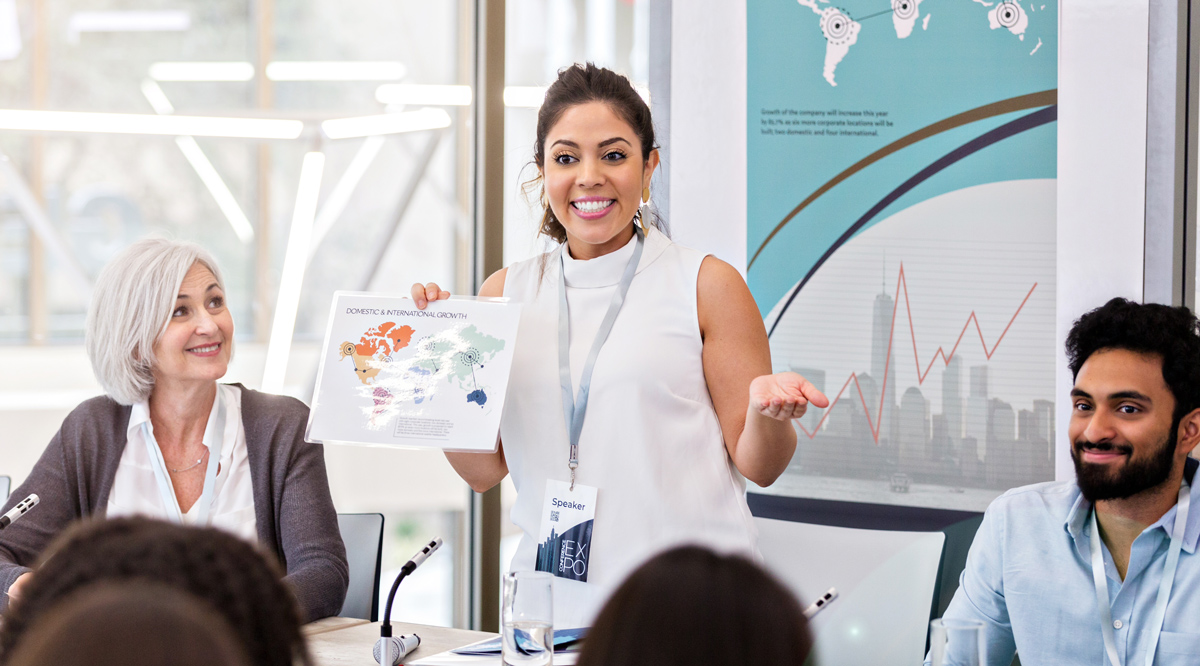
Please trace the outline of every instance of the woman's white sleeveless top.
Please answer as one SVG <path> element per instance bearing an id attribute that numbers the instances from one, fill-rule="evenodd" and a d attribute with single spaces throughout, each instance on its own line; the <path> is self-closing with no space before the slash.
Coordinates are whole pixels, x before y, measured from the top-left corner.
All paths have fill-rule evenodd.
<path id="1" fill-rule="evenodd" d="M 697 307 L 697 279 L 704 254 L 675 244 L 657 229 L 650 229 L 633 284 L 595 365 L 580 443 L 577 482 L 599 488 L 587 583 L 555 578 L 555 627 L 588 627 L 610 593 L 644 560 L 672 546 L 691 543 L 757 558 L 757 536 L 745 498 L 745 482 L 732 466 L 705 379 Z M 508 267 L 503 295 L 524 303 L 501 428 L 504 456 L 518 494 L 511 518 L 524 532 L 510 569 L 533 570 L 547 478 L 569 481 L 569 448 L 559 378 L 558 357 L 560 249 Z M 586 262 L 564 256 L 570 329 L 570 360 L 574 395 L 578 390 L 582 367 L 637 240 L 631 240 L 623 249 Z"/>

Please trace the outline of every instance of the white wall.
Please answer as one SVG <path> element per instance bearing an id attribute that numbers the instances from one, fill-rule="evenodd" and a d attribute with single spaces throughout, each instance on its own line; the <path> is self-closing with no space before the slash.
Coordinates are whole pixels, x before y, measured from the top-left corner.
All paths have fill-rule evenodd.
<path id="1" fill-rule="evenodd" d="M 1062 0 L 1060 4 L 1059 167 L 1057 259 L 1058 339 L 1062 341 L 1073 319 L 1116 295 L 1141 300 L 1143 271 L 1148 3 L 1125 0 Z M 670 180 L 671 224 L 677 241 L 715 254 L 744 272 L 746 259 L 746 0 L 689 0 L 673 2 L 671 151 Z M 1065 399 L 1072 381 L 1060 346 L 1057 369 L 1059 454 L 1057 476 L 1070 479 L 1072 472 L 1065 435 L 1069 413 Z"/>
<path id="2" fill-rule="evenodd" d="M 670 158 L 669 171 L 671 228 L 676 242 L 708 251 L 746 273 L 746 160 L 746 0 L 675 0 L 672 5 L 672 41 Z"/>
<path id="3" fill-rule="evenodd" d="M 1147 73 L 1149 3 L 1124 0 L 1063 0 L 1060 6 L 1059 143 L 1057 266 L 1057 339 L 1062 343 L 1074 319 L 1117 295 L 1141 301 L 1143 286 Z M 1056 361 L 1058 454 L 1056 461 L 1058 479 L 1074 478 L 1066 435 L 1070 412 L 1067 397 L 1073 382 L 1061 343 Z"/>

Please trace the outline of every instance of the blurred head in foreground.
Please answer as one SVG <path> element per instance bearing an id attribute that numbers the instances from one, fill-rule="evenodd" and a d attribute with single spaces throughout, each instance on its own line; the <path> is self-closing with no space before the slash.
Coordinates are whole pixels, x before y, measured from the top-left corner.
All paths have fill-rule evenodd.
<path id="1" fill-rule="evenodd" d="M 300 629 L 299 613 L 294 598 L 282 580 L 278 566 L 249 543 L 215 528 L 186 527 L 143 518 L 119 518 L 80 522 L 71 527 L 48 548 L 24 593 L 10 608 L 0 628 L 0 658 L 6 662 L 19 649 L 29 629 L 52 608 L 72 594 L 95 583 L 157 583 L 192 594 L 219 612 L 233 629 L 251 663 L 260 666 L 288 666 L 311 663 Z"/>
<path id="2" fill-rule="evenodd" d="M 186 592 L 159 584 L 136 583 L 102 583 L 86 587 L 66 597 L 31 624 L 19 646 L 6 661 L 10 666 L 55 666 L 85 662 L 92 666 L 157 666 L 163 664 L 178 666 L 206 666 L 212 664 L 227 666 L 251 666 L 244 648 L 227 621 L 209 604 Z"/>
<path id="3" fill-rule="evenodd" d="M 584 643 L 578 666 L 696 666 L 742 664 L 761 666 L 802 666 L 813 645 L 802 610 L 792 594 L 756 564 L 740 556 L 722 556 L 704 548 L 690 546 L 672 549 L 646 562 L 621 585 L 605 605 Z"/>

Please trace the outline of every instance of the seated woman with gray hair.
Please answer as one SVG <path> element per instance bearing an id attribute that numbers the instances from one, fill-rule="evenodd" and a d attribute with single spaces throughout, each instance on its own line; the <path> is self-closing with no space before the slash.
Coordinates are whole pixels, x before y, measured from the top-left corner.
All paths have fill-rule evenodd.
<path id="1" fill-rule="evenodd" d="M 223 529 L 273 551 L 286 568 L 286 578 L 307 621 L 333 615 L 341 610 L 348 583 L 348 566 L 328 485 L 321 446 L 303 441 L 309 409 L 296 399 L 253 391 L 238 384 L 218 384 L 228 369 L 234 340 L 234 326 L 220 272 L 211 255 L 195 245 L 155 239 L 135 243 L 106 266 L 97 280 L 87 319 L 86 346 L 95 374 L 108 395 L 87 400 L 69 414 L 24 483 L 9 497 L 5 510 L 31 493 L 39 494 L 42 504 L 0 533 L 0 610 L 20 595 L 42 550 L 70 523 L 80 517 L 138 515 Z"/>

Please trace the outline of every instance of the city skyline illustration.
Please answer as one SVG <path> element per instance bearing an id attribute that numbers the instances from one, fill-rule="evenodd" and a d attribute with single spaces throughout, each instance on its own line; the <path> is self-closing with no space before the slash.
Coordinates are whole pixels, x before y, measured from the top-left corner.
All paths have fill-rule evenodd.
<path id="1" fill-rule="evenodd" d="M 1053 479 L 1054 401 L 1032 398 L 1028 409 L 989 395 L 988 364 L 970 366 L 967 390 L 964 396 L 962 361 L 958 351 L 973 323 L 985 358 L 990 361 L 1039 285 L 1033 284 L 991 346 L 973 309 L 948 353 L 940 344 L 923 370 L 903 262 L 896 278 L 895 298 L 884 290 L 875 295 L 872 311 L 870 373 L 852 373 L 830 399 L 831 405 L 796 422 L 800 441 L 788 472 L 886 480 L 898 490 L 912 482 L 999 489 Z M 895 339 L 902 295 L 918 384 L 908 386 L 897 402 L 896 362 L 901 354 Z M 931 413 L 934 404 L 920 391 L 938 359 L 942 358 L 941 413 Z M 825 370 L 794 365 L 789 369 L 802 375 L 822 391 L 827 389 Z M 846 452 L 854 449 L 863 453 L 858 465 L 846 466 Z M 878 449 L 873 456 L 865 444 L 868 439 Z"/>
<path id="2" fill-rule="evenodd" d="M 1055 448 L 1055 291 L 1054 180 L 992 182 L 921 201 L 858 234 L 837 251 L 788 306 L 781 300 L 764 318 L 779 325 L 770 338 L 774 371 L 795 370 L 826 393 L 832 404 L 828 409 L 813 409 L 797 422 L 798 446 L 789 468 L 773 486 L 755 492 L 826 499 L 979 510 L 1007 488 L 1053 479 Z"/>
<path id="3" fill-rule="evenodd" d="M 880 395 L 880 405 L 873 410 L 863 391 L 862 384 L 858 381 L 859 373 L 852 373 L 836 394 L 831 397 L 830 411 L 843 397 L 852 382 L 865 412 L 875 443 L 879 443 L 884 406 L 894 403 L 895 372 L 884 372 L 885 365 L 894 368 L 895 332 L 899 303 L 899 298 L 890 298 L 885 291 L 876 296 L 873 317 L 871 375 L 863 375 L 868 379 L 882 375 L 885 395 Z M 922 373 L 919 351 L 903 264 L 901 263 L 897 280 L 896 295 L 903 293 L 908 323 L 913 345 L 913 356 L 916 367 L 918 384 L 923 385 L 938 358 L 942 359 L 944 366 L 949 366 L 973 322 L 986 358 L 990 360 L 1037 286 L 1035 282 L 995 342 L 989 346 L 975 312 L 971 311 L 948 355 L 943 346 L 939 346 Z M 810 439 L 814 438 L 817 433 L 800 423 L 798 428 Z M 880 323 L 886 317 L 891 317 L 886 338 L 882 333 Z M 828 417 L 828 410 L 817 424 L 816 430 L 820 429 Z M 824 376 L 824 371 L 811 371 Z M 872 411 L 877 416 L 870 418 Z"/>

